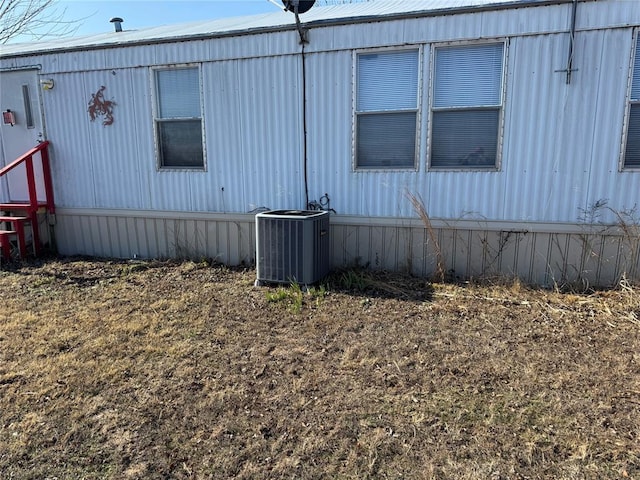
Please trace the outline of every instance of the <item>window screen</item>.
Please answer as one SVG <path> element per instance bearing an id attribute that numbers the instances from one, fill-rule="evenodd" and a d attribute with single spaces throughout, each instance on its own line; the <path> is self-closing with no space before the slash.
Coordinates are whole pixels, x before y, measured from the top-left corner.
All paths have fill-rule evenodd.
<path id="1" fill-rule="evenodd" d="M 414 168 L 416 155 L 416 132 L 419 70 L 419 50 L 405 50 L 370 54 L 358 54 L 357 59 L 356 114 L 356 168 Z"/>
<path id="2" fill-rule="evenodd" d="M 640 49 L 638 45 L 639 41 L 637 39 L 634 63 L 634 70 L 632 79 L 632 83 L 626 144 L 624 162 L 624 167 L 636 168 L 640 168 Z"/>
<path id="3" fill-rule="evenodd" d="M 183 68 L 167 70 L 156 70 L 157 109 L 156 128 L 160 167 L 189 168 L 204 168 L 199 71 L 198 68 Z"/>
<path id="4" fill-rule="evenodd" d="M 504 43 L 480 45 L 447 47 L 439 47 L 435 49 L 432 112 L 430 165 L 437 168 L 472 168 L 493 167 L 497 166 L 499 129 L 502 104 L 503 53 Z"/>

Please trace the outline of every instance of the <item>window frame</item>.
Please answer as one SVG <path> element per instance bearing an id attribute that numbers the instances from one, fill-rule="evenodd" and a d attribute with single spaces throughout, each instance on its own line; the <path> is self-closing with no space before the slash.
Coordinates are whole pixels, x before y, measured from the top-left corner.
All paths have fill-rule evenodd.
<path id="1" fill-rule="evenodd" d="M 355 49 L 352 54 L 352 168 L 352 172 L 396 172 L 419 171 L 421 155 L 420 141 L 421 137 L 421 126 L 422 110 L 421 106 L 423 86 L 423 44 L 407 44 L 405 45 Z M 358 111 L 358 59 L 359 55 L 394 53 L 407 51 L 417 51 L 418 58 L 417 71 L 416 108 L 412 109 L 370 111 Z M 358 117 L 386 113 L 415 113 L 416 117 L 413 166 L 394 166 L 384 167 L 380 166 L 368 167 L 358 165 Z"/>
<path id="2" fill-rule="evenodd" d="M 440 172 L 501 172 L 502 164 L 506 102 L 507 97 L 506 92 L 507 86 L 508 66 L 509 36 L 471 41 L 465 40 L 460 41 L 436 42 L 430 44 L 429 75 L 429 82 L 427 140 L 427 157 L 426 161 L 427 171 Z M 501 79 L 500 77 L 500 105 L 479 105 L 460 107 L 434 107 L 436 71 L 435 65 L 436 59 L 436 52 L 437 48 L 456 47 L 467 47 L 503 44 Z M 459 167 L 453 166 L 432 166 L 433 131 L 433 118 L 434 108 L 436 112 L 474 111 L 499 110 L 497 136 L 495 165 L 486 166 L 473 166 L 467 165 Z"/>
<path id="3" fill-rule="evenodd" d="M 207 168 L 206 135 L 205 136 L 204 99 L 202 63 L 185 63 L 183 64 L 173 64 L 150 67 L 151 76 L 150 80 L 151 90 L 154 145 L 154 150 L 156 161 L 156 171 L 161 172 L 173 171 L 206 172 Z M 162 71 L 179 70 L 187 70 L 190 69 L 197 69 L 198 73 L 198 87 L 200 111 L 200 117 L 186 117 L 164 118 L 160 118 L 160 98 L 158 86 L 158 72 Z M 168 121 L 193 121 L 200 120 L 202 145 L 202 154 L 203 158 L 201 166 L 166 166 L 162 164 L 162 160 L 159 133 L 159 124 Z"/>
<path id="4" fill-rule="evenodd" d="M 640 172 L 640 165 L 634 166 L 625 166 L 626 157 L 627 143 L 628 139 L 632 105 L 637 105 L 640 110 L 640 98 L 634 101 L 632 96 L 634 71 L 636 67 L 640 69 L 640 65 L 636 65 L 636 56 L 640 47 L 640 28 L 636 28 L 633 35 L 632 46 L 630 54 L 628 75 L 627 80 L 627 90 L 625 98 L 625 110 L 623 122 L 621 145 L 620 146 L 620 155 L 618 169 L 619 172 Z"/>

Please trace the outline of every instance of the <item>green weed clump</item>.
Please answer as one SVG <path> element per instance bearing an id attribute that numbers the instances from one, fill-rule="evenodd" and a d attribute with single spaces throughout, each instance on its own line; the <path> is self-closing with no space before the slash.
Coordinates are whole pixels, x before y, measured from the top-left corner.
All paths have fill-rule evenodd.
<path id="1" fill-rule="evenodd" d="M 340 283 L 342 287 L 348 290 L 356 290 L 361 291 L 365 290 L 368 284 L 367 280 L 361 272 L 352 269 L 346 271 L 341 274 L 340 279 Z"/>
<path id="2" fill-rule="evenodd" d="M 301 312 L 304 302 L 305 296 L 315 300 L 315 305 L 318 306 L 321 299 L 327 295 L 327 290 L 324 285 L 303 289 L 300 284 L 296 282 L 292 282 L 288 287 L 279 287 L 273 291 L 267 291 L 265 295 L 268 303 L 283 303 L 287 305 L 288 309 L 294 313 Z"/>

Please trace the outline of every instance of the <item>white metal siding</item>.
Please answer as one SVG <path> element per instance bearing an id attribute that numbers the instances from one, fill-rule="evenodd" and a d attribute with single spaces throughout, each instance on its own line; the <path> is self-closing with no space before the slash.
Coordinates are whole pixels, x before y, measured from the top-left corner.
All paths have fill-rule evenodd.
<path id="1" fill-rule="evenodd" d="M 148 68 L 106 70 L 55 75 L 56 88 L 43 94 L 48 118 L 48 135 L 53 145 L 53 170 L 57 204 L 65 207 L 152 209 L 187 211 L 244 212 L 263 206 L 271 208 L 299 208 L 304 207 L 299 56 L 280 57 L 205 63 L 203 67 L 203 91 L 207 171 L 157 170 L 151 110 L 151 84 Z M 101 116 L 91 123 L 87 111 L 90 97 L 105 85 L 104 98 L 115 101 L 113 125 L 103 126 Z"/>
<path id="2" fill-rule="evenodd" d="M 421 195 L 432 217 L 448 219 L 468 218 L 515 221 L 573 222 L 595 201 L 606 199 L 612 208 L 628 209 L 640 202 L 640 173 L 618 171 L 629 57 L 632 46 L 632 28 L 584 30 L 603 27 L 610 20 L 615 26 L 640 24 L 640 9 L 630 9 L 627 1 L 579 3 L 573 78 L 568 86 L 561 70 L 566 67 L 570 4 L 315 28 L 311 29 L 307 60 L 307 103 L 309 198 L 316 201 L 327 192 L 337 213 L 373 217 L 414 217 L 406 191 Z M 225 38 L 133 46 L 121 46 L 100 50 L 0 59 L 0 67 L 42 64 L 42 77 L 55 79 L 56 88 L 43 93 L 48 137 L 52 142 L 53 171 L 57 204 L 67 208 L 113 208 L 213 212 L 246 212 L 258 208 L 304 208 L 304 201 L 300 46 L 295 30 Z M 431 42 L 500 37 L 509 36 L 504 137 L 501 170 L 497 172 L 431 172 L 427 170 L 428 137 L 429 53 Z M 407 44 L 423 45 L 421 116 L 418 171 L 353 171 L 353 49 Z M 153 138 L 149 65 L 202 61 L 203 91 L 207 172 L 157 171 Z M 99 119 L 89 123 L 86 104 L 102 84 L 106 86 L 105 97 L 116 101 L 114 125 L 103 127 Z"/>
<path id="3" fill-rule="evenodd" d="M 567 38 L 563 35 L 517 38 L 512 44 L 507 124 L 505 128 L 505 153 L 503 165 L 506 185 L 502 218 L 529 221 L 577 221 L 587 207 L 598 200 L 608 199 L 611 207 L 619 209 L 627 202 L 640 203 L 640 175 L 618 171 L 619 150 L 626 95 L 626 76 L 631 40 L 630 30 L 603 30 L 592 32 L 581 32 L 576 35 L 574 67 L 571 84 L 566 85 L 566 73 L 553 71 L 566 68 Z M 613 220 L 610 216 L 600 220 Z"/>
<path id="4" fill-rule="evenodd" d="M 302 145 L 302 132 L 299 58 L 293 56 L 207 63 L 203 70 L 207 89 L 205 93 L 205 118 L 207 122 L 207 144 L 209 160 L 209 175 L 202 178 L 208 182 L 203 188 L 217 199 L 210 210 L 228 212 L 245 212 L 265 206 L 272 209 L 304 207 Z M 196 210 L 206 210 L 203 205 L 198 205 Z"/>
<path id="5" fill-rule="evenodd" d="M 608 200 L 608 206 L 619 211 L 629 210 L 640 205 L 640 171 L 619 171 L 620 153 L 620 144 L 622 137 L 623 121 L 627 99 L 627 75 L 629 71 L 629 55 L 633 43 L 629 29 L 626 30 L 605 30 L 600 33 L 601 43 L 596 50 L 597 62 L 591 74 L 598 83 L 598 92 L 594 98 L 594 107 L 595 111 L 591 142 L 588 193 L 585 199 L 585 209 L 601 200 Z M 612 212 L 606 210 L 600 220 L 606 222 L 617 221 Z M 636 212 L 638 221 L 640 221 L 640 212 Z"/>
<path id="6" fill-rule="evenodd" d="M 405 197 L 406 190 L 421 195 L 432 217 L 452 219 L 469 218 L 500 220 L 558 222 L 575 222 L 596 200 L 607 199 L 613 209 L 628 209 L 640 201 L 640 175 L 634 172 L 618 172 L 618 156 L 625 102 L 629 52 L 632 47 L 631 28 L 577 33 L 575 45 L 574 71 L 571 84 L 566 85 L 566 73 L 555 71 L 565 69 L 568 50 L 568 34 L 541 35 L 511 38 L 509 50 L 502 171 L 496 172 L 426 172 L 427 140 L 426 136 L 428 83 L 423 86 L 421 154 L 419 172 L 354 172 L 352 168 L 351 112 L 345 106 L 351 104 L 352 84 L 335 80 L 352 78 L 352 61 L 348 52 L 324 53 L 309 56 L 310 76 L 319 88 L 312 89 L 310 131 L 314 132 L 310 153 L 312 159 L 311 190 L 315 199 L 326 192 L 332 199 L 332 206 L 341 214 L 373 216 L 412 216 L 412 211 Z M 601 217 L 602 222 L 614 220 L 610 214 Z M 423 75 L 428 76 L 426 62 Z"/>
<path id="7" fill-rule="evenodd" d="M 52 142 L 52 165 L 56 203 L 62 206 L 76 206 L 122 208 L 149 208 L 149 184 L 144 179 L 149 170 L 155 168 L 148 89 L 144 87 L 148 82 L 146 69 L 123 69 L 117 70 L 55 75 L 55 89 L 43 93 L 44 107 L 47 118 L 47 133 Z M 102 126 L 103 117 L 98 117 L 91 123 L 87 109 L 89 101 L 101 87 L 105 85 L 104 98 L 116 102 L 113 113 L 114 125 Z"/>

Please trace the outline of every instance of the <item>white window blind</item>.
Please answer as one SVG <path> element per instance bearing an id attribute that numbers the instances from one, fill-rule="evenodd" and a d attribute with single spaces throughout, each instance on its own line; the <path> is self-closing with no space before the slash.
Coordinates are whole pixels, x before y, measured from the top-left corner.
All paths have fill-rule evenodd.
<path id="1" fill-rule="evenodd" d="M 494 167 L 497 151 L 497 143 L 499 119 L 499 110 L 491 110 L 475 110 L 443 111 L 433 112 L 432 135 L 433 139 L 432 152 L 432 166 L 453 167 Z"/>
<path id="2" fill-rule="evenodd" d="M 640 168 L 640 40 L 637 39 L 634 63 L 634 69 L 632 79 L 632 83 L 627 132 L 627 138 L 625 151 L 624 164 L 625 167 Z"/>
<path id="3" fill-rule="evenodd" d="M 416 133 L 419 69 L 419 50 L 408 50 L 367 54 L 359 54 L 357 59 L 356 106 L 356 167 L 361 168 L 411 168 L 415 167 L 416 149 Z"/>
<path id="4" fill-rule="evenodd" d="M 199 72 L 197 68 L 190 68 L 188 69 L 183 69 L 161 70 L 157 71 L 157 85 L 159 104 L 159 118 L 199 118 L 201 114 L 200 99 Z"/>
<path id="5" fill-rule="evenodd" d="M 632 86 L 631 101 L 640 101 L 640 50 L 639 43 L 640 45 L 640 40 L 636 40 L 636 49 L 634 63 L 634 70 L 632 80 Z"/>
<path id="6" fill-rule="evenodd" d="M 156 70 L 156 94 L 157 98 L 156 129 L 160 167 L 171 168 L 204 168 L 204 160 L 201 112 L 199 68 L 177 68 Z"/>
<path id="7" fill-rule="evenodd" d="M 632 104 L 630 110 L 628 127 L 627 140 L 625 159 L 625 167 L 631 167 L 636 168 L 640 167 L 640 104 Z"/>
<path id="8" fill-rule="evenodd" d="M 413 49 L 408 51 L 380 53 L 376 54 L 362 54 L 358 56 L 358 65 L 357 108 L 358 112 L 410 109 L 415 109 L 417 105 L 418 77 L 418 51 Z"/>
<path id="9" fill-rule="evenodd" d="M 503 44 L 498 44 L 440 48 L 436 49 L 435 62 L 435 70 L 436 76 L 433 107 L 454 107 L 495 106 L 500 105 L 501 99 Z"/>
<path id="10" fill-rule="evenodd" d="M 410 168 L 414 166 L 415 160 L 415 139 L 416 115 L 413 111 L 406 113 L 390 113 L 371 115 L 363 115 L 358 118 L 358 127 L 357 136 L 358 148 L 357 152 L 358 166 L 362 167 L 395 168 Z"/>
<path id="11" fill-rule="evenodd" d="M 443 47 L 435 48 L 432 112 L 430 166 L 436 168 L 491 168 L 497 165 L 499 129 L 501 115 L 504 43 Z"/>
<path id="12" fill-rule="evenodd" d="M 190 120 L 186 121 L 166 121 L 158 123 L 158 130 L 159 148 L 161 159 L 161 166 L 166 167 L 203 167 L 203 157 L 201 123 L 199 120 Z"/>

